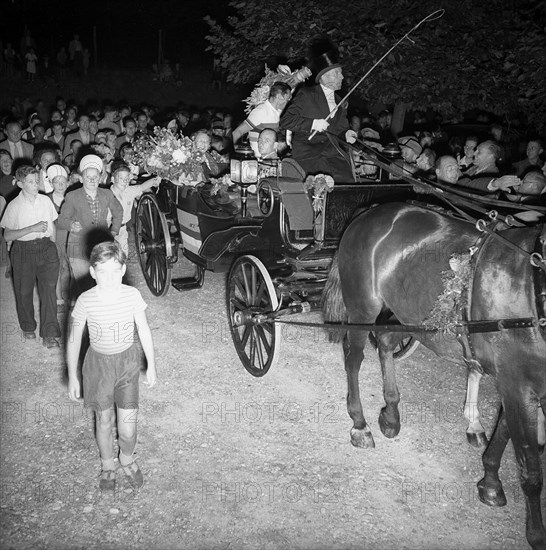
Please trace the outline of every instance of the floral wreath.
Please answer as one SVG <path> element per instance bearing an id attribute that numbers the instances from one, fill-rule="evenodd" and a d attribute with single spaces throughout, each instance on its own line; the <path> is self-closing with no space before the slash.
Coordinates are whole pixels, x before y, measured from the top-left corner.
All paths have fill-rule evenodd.
<path id="1" fill-rule="evenodd" d="M 273 71 L 265 64 L 265 74 L 252 91 L 250 96 L 243 100 L 247 105 L 244 110 L 248 114 L 257 106 L 265 102 L 269 97 L 271 86 L 278 81 L 287 83 L 293 88 L 298 84 L 302 82 L 312 74 L 308 67 L 303 67 L 300 69 L 292 72 L 288 66 L 284 65 L 279 65 L 276 71 Z"/>
<path id="2" fill-rule="evenodd" d="M 311 190 L 313 193 L 313 208 L 316 214 L 321 212 L 323 208 L 324 200 L 325 195 L 333 190 L 334 186 L 334 180 L 330 175 L 320 174 L 308 176 L 304 182 L 304 189 L 307 191 Z"/>

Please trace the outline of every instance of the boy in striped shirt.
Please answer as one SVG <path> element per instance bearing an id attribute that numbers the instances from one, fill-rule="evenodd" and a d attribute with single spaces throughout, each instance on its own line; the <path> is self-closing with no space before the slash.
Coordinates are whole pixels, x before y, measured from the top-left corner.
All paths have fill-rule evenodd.
<path id="1" fill-rule="evenodd" d="M 119 462 L 129 482 L 137 488 L 143 485 L 143 476 L 134 458 L 134 450 L 136 445 L 140 363 L 138 351 L 134 343 L 135 323 L 138 329 L 139 338 L 147 360 L 147 383 L 151 388 L 157 381 L 152 335 L 145 314 L 146 304 L 137 289 L 121 284 L 126 268 L 126 256 L 117 242 L 103 242 L 93 248 L 90 259 L 90 274 L 96 282 L 96 286 L 80 295 L 73 310 L 70 337 L 67 344 L 68 384 L 69 398 L 75 401 L 81 401 L 80 383 L 77 374 L 77 366 L 85 325 L 88 329 L 90 345 L 85 357 L 82 370 L 84 404 L 96 413 L 96 437 L 102 464 L 102 471 L 99 487 L 104 490 L 115 490 L 116 471 L 113 447 L 112 427 L 117 415 L 117 425 L 119 448 Z"/>

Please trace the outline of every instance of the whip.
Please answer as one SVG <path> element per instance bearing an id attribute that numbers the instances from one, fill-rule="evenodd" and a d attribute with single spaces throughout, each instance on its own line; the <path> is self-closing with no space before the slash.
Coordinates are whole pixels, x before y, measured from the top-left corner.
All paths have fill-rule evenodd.
<path id="1" fill-rule="evenodd" d="M 390 48 L 358 81 L 348 92 L 332 110 L 328 115 L 325 120 L 327 120 L 334 116 L 339 106 L 348 99 L 348 98 L 354 91 L 375 68 L 404 40 L 407 38 L 414 44 L 413 40 L 409 39 L 409 35 L 425 22 L 435 20 L 441 18 L 445 12 L 444 8 L 433 12 L 424 18 L 409 31 Z M 314 130 L 309 136 L 308 140 L 311 140 L 316 134 L 318 130 Z"/>

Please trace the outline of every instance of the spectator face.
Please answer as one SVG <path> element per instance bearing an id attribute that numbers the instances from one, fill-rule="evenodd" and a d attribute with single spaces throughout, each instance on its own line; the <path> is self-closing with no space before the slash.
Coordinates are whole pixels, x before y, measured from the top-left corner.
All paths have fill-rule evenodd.
<path id="1" fill-rule="evenodd" d="M 479 168 L 483 168 L 492 163 L 494 163 L 494 159 L 488 147 L 482 143 L 482 144 L 478 145 L 475 154 L 474 158 L 474 162 Z"/>
<path id="2" fill-rule="evenodd" d="M 110 148 L 115 149 L 115 146 L 116 136 L 114 132 L 108 132 L 106 135 L 106 143 Z"/>
<path id="3" fill-rule="evenodd" d="M 82 179 L 84 190 L 89 194 L 93 196 L 95 195 L 98 188 L 100 182 L 101 176 L 100 172 L 95 168 L 87 168 L 82 175 Z"/>
<path id="4" fill-rule="evenodd" d="M 115 174 L 113 180 L 114 185 L 118 190 L 123 191 L 130 185 L 131 179 L 131 175 L 130 171 L 126 170 L 118 170 Z"/>
<path id="5" fill-rule="evenodd" d="M 98 145 L 100 143 L 102 144 L 106 144 L 106 135 L 103 133 L 105 132 L 97 132 L 97 134 L 95 136 L 95 141 Z"/>
<path id="6" fill-rule="evenodd" d="M 410 147 L 402 146 L 401 147 L 401 151 L 402 157 L 406 162 L 411 164 L 415 164 L 418 155 Z"/>
<path id="7" fill-rule="evenodd" d="M 321 76 L 320 81 L 324 86 L 329 88 L 335 91 L 341 89 L 342 82 L 344 77 L 343 76 L 342 70 L 339 66 L 335 68 L 330 70 Z"/>
<path id="8" fill-rule="evenodd" d="M 134 151 L 132 147 L 127 147 L 123 149 L 121 154 L 123 161 L 129 164 L 132 163 L 133 159 Z"/>
<path id="9" fill-rule="evenodd" d="M 93 121 L 89 121 L 89 132 L 93 134 L 96 134 L 98 131 L 98 122 L 95 120 L 91 120 Z"/>
<path id="10" fill-rule="evenodd" d="M 0 169 L 4 175 L 10 175 L 12 170 L 13 162 L 12 157 L 6 154 L 1 154 L 0 157 Z"/>
<path id="11" fill-rule="evenodd" d="M 473 160 L 475 155 L 477 144 L 477 142 L 473 140 L 466 140 L 464 147 L 464 153 L 465 157 L 469 160 Z"/>
<path id="12" fill-rule="evenodd" d="M 54 153 L 49 151 L 46 151 L 41 155 L 40 160 L 40 165 L 41 169 L 45 171 L 49 166 L 57 161 Z"/>
<path id="13" fill-rule="evenodd" d="M 75 156 L 77 155 L 82 146 L 82 142 L 79 140 L 75 140 L 73 141 L 72 141 L 70 146 L 73 154 Z"/>
<path id="14" fill-rule="evenodd" d="M 417 157 L 416 162 L 416 164 L 419 169 L 426 171 L 432 168 L 429 157 L 426 154 L 422 153 Z"/>
<path id="15" fill-rule="evenodd" d="M 84 115 L 79 118 L 78 125 L 81 130 L 85 132 L 89 132 L 89 117 Z"/>
<path id="16" fill-rule="evenodd" d="M 538 172 L 529 172 L 523 179 L 522 183 L 517 190 L 518 193 L 528 195 L 540 195 L 543 191 L 546 185 L 546 178 Z"/>
<path id="17" fill-rule="evenodd" d="M 43 125 L 39 124 L 34 127 L 34 135 L 35 143 L 41 142 L 44 140 L 45 134 L 45 128 Z"/>
<path id="18" fill-rule="evenodd" d="M 131 138 L 134 137 L 134 136 L 136 132 L 136 126 L 135 122 L 131 121 L 130 121 L 125 125 L 126 135 Z"/>
<path id="19" fill-rule="evenodd" d="M 361 122 L 360 117 L 355 115 L 351 117 L 350 126 L 350 128 L 358 133 L 360 133 L 359 132 L 361 128 Z"/>
<path id="20" fill-rule="evenodd" d="M 53 122 L 62 120 L 62 116 L 60 111 L 56 110 L 54 110 L 51 115 L 51 121 Z"/>
<path id="21" fill-rule="evenodd" d="M 535 141 L 529 141 L 526 151 L 527 157 L 530 161 L 534 161 L 536 162 L 538 160 L 539 156 L 543 151 L 541 147 L 539 142 Z"/>
<path id="22" fill-rule="evenodd" d="M 210 149 L 211 141 L 210 137 L 204 133 L 200 133 L 196 135 L 194 143 L 195 150 L 202 153 L 207 151 Z"/>
<path id="23" fill-rule="evenodd" d="M 258 140 L 258 145 L 257 143 L 259 153 L 262 157 L 275 151 L 275 132 L 263 130 L 260 134 Z"/>
<path id="24" fill-rule="evenodd" d="M 56 176 L 51 182 L 54 189 L 54 192 L 61 195 L 64 195 L 66 191 L 68 185 L 68 181 L 66 177 L 62 176 Z"/>
<path id="25" fill-rule="evenodd" d="M 73 107 L 69 107 L 66 112 L 67 118 L 67 120 L 71 122 L 75 121 L 76 117 L 76 111 Z"/>
<path id="26" fill-rule="evenodd" d="M 22 133 L 21 126 L 17 123 L 11 123 L 6 126 L 6 130 L 7 136 L 10 141 L 15 143 L 19 141 L 20 141 Z"/>
<path id="27" fill-rule="evenodd" d="M 58 137 L 62 136 L 63 132 L 63 128 L 61 124 L 56 124 L 52 127 L 53 133 L 56 137 Z"/>
<path id="28" fill-rule="evenodd" d="M 461 174 L 458 164 L 455 158 L 451 157 L 443 157 L 440 162 L 440 167 L 436 169 L 436 174 L 438 179 L 441 183 L 456 184 Z"/>
<path id="29" fill-rule="evenodd" d="M 22 182 L 17 182 L 19 187 L 26 193 L 30 195 L 37 196 L 39 188 L 38 184 L 39 176 L 36 172 L 32 174 L 29 174 L 24 178 Z"/>
<path id="30" fill-rule="evenodd" d="M 56 104 L 58 110 L 62 113 L 65 111 L 66 107 L 66 103 L 64 100 L 60 99 L 59 99 Z"/>
<path id="31" fill-rule="evenodd" d="M 130 115 L 131 113 L 131 109 L 128 107 L 123 107 L 120 111 L 120 118 L 122 119 L 125 117 Z"/>
<path id="32" fill-rule="evenodd" d="M 146 130 L 147 128 L 148 121 L 148 117 L 144 114 L 140 114 L 137 121 L 138 127 L 141 130 Z"/>

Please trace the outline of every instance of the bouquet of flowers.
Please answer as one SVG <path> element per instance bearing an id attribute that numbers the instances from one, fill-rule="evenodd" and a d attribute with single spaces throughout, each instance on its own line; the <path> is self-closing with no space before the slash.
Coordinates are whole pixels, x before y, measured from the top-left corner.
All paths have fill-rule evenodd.
<path id="1" fill-rule="evenodd" d="M 154 136 L 144 135 L 138 138 L 134 144 L 134 162 L 143 169 L 149 173 L 178 184 L 195 186 L 204 180 L 202 166 L 205 159 L 204 153 L 194 149 L 192 140 L 187 137 L 178 138 L 172 134 L 170 130 L 156 126 L 154 130 Z"/>
<path id="2" fill-rule="evenodd" d="M 279 65 L 276 71 L 271 70 L 265 64 L 265 75 L 255 87 L 250 96 L 243 101 L 247 104 L 244 111 L 248 114 L 257 106 L 265 102 L 269 97 L 270 89 L 274 82 L 280 81 L 285 82 L 293 88 L 298 84 L 302 82 L 312 74 L 308 67 L 304 67 L 296 71 L 292 72 L 288 66 L 284 65 Z"/>
<path id="3" fill-rule="evenodd" d="M 334 186 L 334 181 L 331 176 L 323 174 L 309 175 L 304 182 L 304 187 L 306 191 L 312 190 L 313 194 L 313 208 L 316 214 L 318 214 L 323 210 L 324 200 L 326 193 L 331 192 Z"/>

